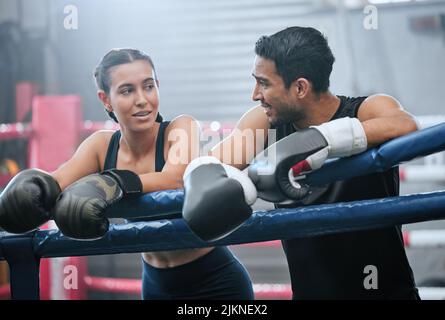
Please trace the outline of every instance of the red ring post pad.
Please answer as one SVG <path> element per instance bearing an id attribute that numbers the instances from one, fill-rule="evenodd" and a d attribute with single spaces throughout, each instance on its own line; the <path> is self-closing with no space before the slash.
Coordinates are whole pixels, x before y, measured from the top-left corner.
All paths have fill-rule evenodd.
<path id="1" fill-rule="evenodd" d="M 327 161 L 325 165 L 320 169 L 308 174 L 306 178 L 298 181 L 313 186 L 319 186 L 336 181 L 342 180 L 375 172 L 383 172 L 403 162 L 445 150 L 445 122 L 431 127 L 413 132 L 409 134 L 389 141 L 377 147 L 360 154 L 351 157 L 338 159 Z"/>
<path id="2" fill-rule="evenodd" d="M 211 245 L 226 245 L 266 241 L 299 237 L 306 237 L 358 230 L 370 229 L 430 220 L 445 219 L 445 191 L 430 193 L 334 204 L 287 209 L 283 209 L 261 212 L 255 212 L 243 225 L 223 239 L 210 243 L 204 242 L 191 232 L 183 219 L 164 220 L 115 225 L 111 225 L 109 232 L 101 239 L 89 241 L 75 240 L 64 236 L 57 230 L 40 230 L 29 233 L 36 257 L 57 257 L 125 253 L 168 250 L 205 247 Z M 4 244 L 4 240 L 12 236 L 5 232 L 0 232 L 0 249 Z M 5 258 L 0 255 L 0 260 Z"/>
<path id="3" fill-rule="evenodd" d="M 111 206 L 105 211 L 104 216 L 108 218 L 119 218 L 143 220 L 148 221 L 148 220 L 169 219 L 182 217 L 182 209 L 184 197 L 184 193 L 182 189 L 177 189 L 175 190 L 161 191 L 148 193 L 138 197 L 131 197 L 127 199 L 123 199 Z"/>

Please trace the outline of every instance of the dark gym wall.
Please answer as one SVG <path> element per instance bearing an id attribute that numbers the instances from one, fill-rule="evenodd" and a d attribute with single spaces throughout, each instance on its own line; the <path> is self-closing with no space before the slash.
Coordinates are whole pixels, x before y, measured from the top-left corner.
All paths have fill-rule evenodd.
<path id="1" fill-rule="evenodd" d="M 363 26 L 364 13 L 362 7 L 340 9 L 327 1 L 264 0 L 188 1 L 175 0 L 163 1 L 74 0 L 52 1 L 24 1 L 26 9 L 22 9 L 25 30 L 39 29 L 46 30 L 47 42 L 43 43 L 47 69 L 44 86 L 47 93 L 79 94 L 84 98 L 85 118 L 101 120 L 106 118 L 97 99 L 91 71 L 104 53 L 111 48 L 133 46 L 148 52 L 153 57 L 161 83 L 161 109 L 166 118 L 170 118 L 181 113 L 189 113 L 201 120 L 214 120 L 233 121 L 254 104 L 250 99 L 253 82 L 251 75 L 254 43 L 262 34 L 270 34 L 290 25 L 310 25 L 321 29 L 328 37 L 336 58 L 331 81 L 332 92 L 350 95 L 384 92 L 396 96 L 408 110 L 418 115 L 440 113 L 445 96 L 442 77 L 445 66 L 445 33 L 415 33 L 410 29 L 410 18 L 445 13 L 445 3 L 441 1 L 427 1 L 415 4 L 378 5 L 378 30 L 366 30 Z M 78 12 L 78 30 L 64 30 L 65 5 L 74 5 Z M 11 0 L 0 0 L 4 7 L 7 2 L 12 9 Z M 6 18 L 0 14 L 0 22 Z"/>
<path id="2" fill-rule="evenodd" d="M 378 30 L 367 30 L 363 28 L 364 13 L 362 9 L 348 10 L 343 14 L 333 7 L 321 7 L 317 2 L 288 0 L 270 1 L 261 0 L 212 2 L 195 0 L 189 1 L 171 0 L 163 3 L 148 1 L 94 1 L 93 8 L 90 1 L 79 1 L 79 30 L 61 32 L 58 37 L 63 65 L 60 76 L 63 91 L 77 90 L 85 95 L 85 103 L 92 117 L 103 116 L 91 80 L 91 70 L 103 54 L 111 47 L 132 46 L 143 49 L 152 55 L 161 81 L 161 107 L 168 118 L 181 113 L 190 113 L 201 120 L 236 120 L 245 110 L 254 105 L 250 98 L 254 82 L 251 76 L 254 43 L 262 34 L 270 34 L 290 25 L 309 25 L 322 29 L 327 35 L 336 57 L 331 84 L 332 91 L 347 95 L 366 94 L 382 92 L 396 96 L 408 110 L 416 114 L 442 113 L 445 94 L 441 70 L 445 70 L 445 31 L 441 34 L 415 33 L 409 28 L 409 22 L 412 17 L 445 13 L 445 3 L 382 7 L 378 9 Z"/>

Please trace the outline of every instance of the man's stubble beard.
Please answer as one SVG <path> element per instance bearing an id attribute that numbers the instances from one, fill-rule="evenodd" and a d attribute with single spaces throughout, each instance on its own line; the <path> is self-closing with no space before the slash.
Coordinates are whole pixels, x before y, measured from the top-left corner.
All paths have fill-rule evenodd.
<path id="1" fill-rule="evenodd" d="M 298 110 L 296 106 L 285 105 L 280 107 L 279 112 L 276 108 L 276 115 L 275 119 L 270 120 L 270 124 L 273 126 L 277 126 L 285 124 L 294 123 L 295 123 L 305 118 L 305 114 L 300 110 Z"/>

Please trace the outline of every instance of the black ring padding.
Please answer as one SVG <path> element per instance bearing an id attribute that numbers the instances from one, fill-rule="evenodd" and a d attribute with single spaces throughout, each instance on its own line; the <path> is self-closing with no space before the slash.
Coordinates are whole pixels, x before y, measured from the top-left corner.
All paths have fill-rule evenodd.
<path id="1" fill-rule="evenodd" d="M 104 216 L 108 218 L 121 218 L 130 219 L 143 218 L 147 220 L 152 220 L 166 218 L 178 218 L 182 216 L 182 209 L 184 197 L 184 193 L 183 189 L 177 189 L 175 190 L 171 190 L 159 191 L 145 194 L 141 196 L 129 199 L 124 199 L 111 206 L 105 211 Z"/>
<path id="2" fill-rule="evenodd" d="M 164 220 L 116 225 L 111 225 L 108 233 L 101 239 L 89 241 L 74 240 L 63 235 L 57 230 L 44 230 L 36 231 L 33 236 L 34 253 L 38 257 L 59 257 L 126 253 L 150 251 L 159 251 L 236 244 L 302 237 L 309 237 L 350 231 L 371 229 L 432 220 L 445 219 L 445 191 L 369 200 L 297 208 L 255 212 L 245 223 L 227 237 L 211 243 L 204 242 L 192 233 L 183 219 Z M 12 235 L 2 231 L 0 235 L 0 244 Z"/>
<path id="3" fill-rule="evenodd" d="M 313 186 L 321 186 L 334 181 L 345 180 L 357 176 L 364 175 L 375 172 L 383 172 L 403 162 L 445 150 L 445 122 L 437 125 L 424 129 L 416 131 L 389 141 L 377 147 L 360 154 L 351 157 L 332 160 L 328 161 L 323 167 L 307 175 L 304 183 Z"/>

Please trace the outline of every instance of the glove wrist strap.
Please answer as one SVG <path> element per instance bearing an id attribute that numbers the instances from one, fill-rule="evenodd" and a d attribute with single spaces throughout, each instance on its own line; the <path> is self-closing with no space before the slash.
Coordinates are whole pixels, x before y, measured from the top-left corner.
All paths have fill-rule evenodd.
<path id="1" fill-rule="evenodd" d="M 329 151 L 328 158 L 345 157 L 350 156 L 365 151 L 367 147 L 367 138 L 363 127 L 357 118 L 353 118 L 345 117 L 327 122 L 320 125 L 311 127 L 320 131 L 327 141 L 329 146 Z"/>
<path id="2" fill-rule="evenodd" d="M 125 195 L 138 195 L 142 193 L 142 183 L 138 175 L 133 172 L 129 170 L 124 170 L 113 169 L 107 170 L 102 172 L 101 174 L 109 176 L 116 180 L 119 185 L 123 191 Z"/>

